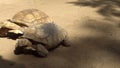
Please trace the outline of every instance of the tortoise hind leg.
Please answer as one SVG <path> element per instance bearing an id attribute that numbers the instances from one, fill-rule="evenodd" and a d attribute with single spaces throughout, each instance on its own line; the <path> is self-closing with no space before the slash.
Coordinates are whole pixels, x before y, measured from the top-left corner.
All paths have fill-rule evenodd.
<path id="1" fill-rule="evenodd" d="M 48 51 L 42 44 L 38 44 L 36 50 L 37 48 L 37 53 L 40 55 L 38 56 L 45 57 L 48 55 Z"/>
<path id="2" fill-rule="evenodd" d="M 70 47 L 71 45 L 67 40 L 63 40 L 61 44 L 66 47 Z"/>
<path id="3" fill-rule="evenodd" d="M 61 44 L 66 47 L 72 46 L 71 45 L 71 44 L 69 40 L 68 41 L 68 36 L 65 36 L 65 37 L 62 42 Z"/>

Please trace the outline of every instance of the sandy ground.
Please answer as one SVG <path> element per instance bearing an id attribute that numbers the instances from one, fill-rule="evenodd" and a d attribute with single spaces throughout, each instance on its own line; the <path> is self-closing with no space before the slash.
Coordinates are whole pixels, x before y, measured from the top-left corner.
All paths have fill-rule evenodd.
<path id="1" fill-rule="evenodd" d="M 36 8 L 41 10 L 46 13 L 54 19 L 55 23 L 66 29 L 68 31 L 70 40 L 71 40 L 71 47 L 62 47 L 62 46 L 49 53 L 48 57 L 44 58 L 36 57 L 30 54 L 24 55 L 15 55 L 13 51 L 15 46 L 16 41 L 14 40 L 9 39 L 5 38 L 0 38 L 0 68 L 120 68 L 120 32 L 119 15 L 117 2 L 120 2 L 117 0 L 110 0 L 110 3 L 106 0 L 98 0 L 98 2 L 93 0 L 84 0 L 84 2 L 81 0 L 1 0 L 0 3 L 0 19 L 1 21 L 12 18 L 14 14 L 21 10 L 31 8 Z M 116 12 L 112 10 L 110 10 L 116 7 Z M 112 4 L 115 3 L 117 4 Z"/>

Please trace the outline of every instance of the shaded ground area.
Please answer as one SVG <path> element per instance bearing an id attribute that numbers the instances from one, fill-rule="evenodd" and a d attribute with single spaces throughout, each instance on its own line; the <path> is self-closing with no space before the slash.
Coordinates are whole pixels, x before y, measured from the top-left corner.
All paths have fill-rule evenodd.
<path id="1" fill-rule="evenodd" d="M 13 51 L 15 46 L 16 41 L 5 38 L 0 38 L 0 54 L 2 57 L 0 60 L 4 60 L 5 60 L 6 64 L 8 61 L 8 65 L 5 66 L 14 65 L 10 63 L 14 63 L 19 68 L 19 64 L 24 67 L 25 65 L 25 68 L 120 68 L 120 58 L 119 60 L 120 54 L 120 40 L 119 11 L 118 9 L 112 7 L 119 7 L 119 0 L 83 0 L 85 1 L 79 0 L 66 0 L 68 1 L 63 0 L 55 1 L 57 0 L 52 0 L 48 2 L 48 0 L 29 0 L 24 1 L 16 0 L 15 1 L 11 0 L 10 1 L 4 0 L 4 4 L 0 5 L 1 9 L 1 14 L 0 12 L 1 17 L 0 19 L 3 20 L 10 18 L 18 11 L 22 9 L 31 8 L 37 8 L 44 11 L 46 13 L 54 18 L 56 24 L 57 24 L 64 28 L 68 31 L 70 40 L 71 40 L 71 47 L 63 47 L 61 46 L 53 51 L 49 53 L 48 57 L 44 58 L 34 56 L 33 54 L 29 54 L 15 55 Z M 0 67 L 2 65 L 3 61 L 1 63 Z"/>
<path id="2" fill-rule="evenodd" d="M 6 60 L 4 60 L 0 55 L 0 68 L 24 68 L 26 67 L 22 64 L 18 64 L 14 62 Z"/>
<path id="3" fill-rule="evenodd" d="M 103 16 L 103 18 L 107 19 L 105 20 L 113 21 L 113 23 L 118 23 L 120 22 L 119 18 L 120 14 L 120 4 L 119 6 L 120 1 L 118 0 L 83 0 L 85 1 L 81 0 L 75 0 L 77 1 L 66 2 L 69 4 L 74 4 L 75 6 L 84 7 L 88 7 L 96 9 L 95 12 L 102 16 Z M 120 25 L 119 23 L 118 26 L 119 25 Z"/>
<path id="4" fill-rule="evenodd" d="M 120 16 L 120 8 L 119 10 L 120 4 L 119 5 L 120 1 L 118 0 L 83 0 L 85 1 L 81 0 L 78 0 L 74 2 L 69 2 L 67 3 L 72 3 L 78 6 L 89 6 L 95 8 L 99 8 L 97 12 L 101 14 L 101 15 L 108 16 L 108 17 L 111 16 Z"/>

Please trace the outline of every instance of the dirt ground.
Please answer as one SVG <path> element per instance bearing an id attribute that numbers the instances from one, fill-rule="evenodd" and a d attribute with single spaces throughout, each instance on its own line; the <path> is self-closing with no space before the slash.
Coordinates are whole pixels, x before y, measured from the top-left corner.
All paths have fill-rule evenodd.
<path id="1" fill-rule="evenodd" d="M 59 25 L 67 30 L 69 34 L 69 38 L 71 42 L 71 47 L 62 47 L 62 46 L 49 53 L 48 57 L 44 58 L 38 57 L 33 56 L 35 55 L 29 54 L 15 55 L 13 51 L 15 46 L 16 41 L 14 40 L 9 39 L 5 38 L 0 38 L 0 68 L 120 68 L 120 22 L 119 24 L 120 8 L 119 10 L 120 4 L 119 6 L 120 1 L 118 0 L 1 0 L 0 3 L 0 20 L 3 21 L 7 19 L 11 19 L 15 13 L 16 14 L 19 11 L 25 9 L 32 8 L 36 8 L 41 10 L 50 16 L 54 19 L 55 23 Z"/>

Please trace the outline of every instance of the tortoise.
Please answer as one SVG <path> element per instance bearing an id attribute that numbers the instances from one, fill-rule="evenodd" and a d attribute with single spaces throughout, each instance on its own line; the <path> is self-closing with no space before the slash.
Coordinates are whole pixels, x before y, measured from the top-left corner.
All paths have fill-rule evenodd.
<path id="1" fill-rule="evenodd" d="M 68 47 L 66 46 L 70 46 L 68 39 L 67 31 L 64 30 L 64 29 L 57 25 L 53 23 L 46 23 L 37 25 L 31 26 L 27 27 L 29 28 L 25 28 L 21 31 L 23 32 L 23 36 L 20 38 L 18 40 L 16 44 L 15 51 L 14 50 L 15 54 L 19 54 L 25 50 L 23 49 L 27 49 L 28 47 L 32 47 L 34 51 L 35 50 L 38 54 L 38 55 L 43 57 L 47 56 L 49 51 L 57 47 L 62 44 L 62 45 Z"/>
<path id="2" fill-rule="evenodd" d="M 12 19 L 8 19 L 7 21 L 0 22 L 1 31 L 0 29 L 1 33 L 0 31 L 0 36 L 6 36 L 6 33 L 10 30 L 15 29 L 19 29 L 21 27 L 25 28 L 30 26 L 31 25 L 35 25 L 45 23 L 49 23 L 53 22 L 51 18 L 45 13 L 37 9 L 26 9 L 24 10 L 23 10 L 14 15 Z"/>

